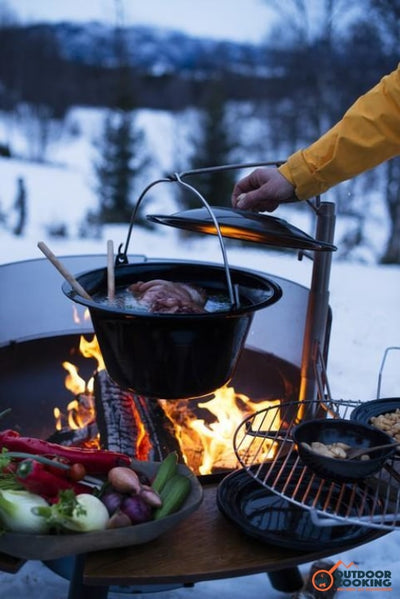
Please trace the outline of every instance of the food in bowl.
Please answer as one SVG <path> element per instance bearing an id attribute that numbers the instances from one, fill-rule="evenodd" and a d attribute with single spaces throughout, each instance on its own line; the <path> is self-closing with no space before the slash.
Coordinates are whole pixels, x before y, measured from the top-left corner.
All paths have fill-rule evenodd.
<path id="1" fill-rule="evenodd" d="M 397 441 L 400 441 L 400 409 L 398 408 L 392 412 L 388 412 L 377 415 L 370 418 L 370 424 L 374 427 L 385 432 L 392 437 Z"/>
<path id="2" fill-rule="evenodd" d="M 297 446 L 297 451 L 302 462 L 314 472 L 327 480 L 344 483 L 362 480 L 377 473 L 383 467 L 385 463 L 395 452 L 395 448 L 378 450 L 369 456 L 370 460 L 352 460 L 319 453 L 312 449 L 312 443 L 318 443 L 326 446 L 340 443 L 358 449 L 393 443 L 393 439 L 384 432 L 367 424 L 345 419 L 315 419 L 304 421 L 293 428 L 292 437 Z"/>
<path id="3" fill-rule="evenodd" d="M 325 444 L 320 442 L 313 442 L 310 444 L 303 442 L 303 446 L 318 454 L 323 455 L 330 458 L 339 459 L 352 459 L 349 454 L 349 450 L 351 450 L 353 446 L 341 442 L 337 442 L 329 444 Z M 371 456 L 367 455 L 361 455 L 358 459 L 365 460 L 369 460 Z"/>

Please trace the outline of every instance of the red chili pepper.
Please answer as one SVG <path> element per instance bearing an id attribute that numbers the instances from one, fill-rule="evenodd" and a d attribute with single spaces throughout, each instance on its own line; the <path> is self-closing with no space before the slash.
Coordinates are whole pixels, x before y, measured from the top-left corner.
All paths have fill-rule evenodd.
<path id="1" fill-rule="evenodd" d="M 66 447 L 39 439 L 20 436 L 18 432 L 11 430 L 5 430 L 0 433 L 0 449 L 6 448 L 10 451 L 17 451 L 40 455 L 44 455 L 48 457 L 57 457 L 66 459 L 70 464 L 79 463 L 84 466 L 88 474 L 106 474 L 112 467 L 124 465 L 127 466 L 131 463 L 131 458 L 125 454 L 120 453 L 107 450 L 89 449 Z"/>
<path id="2" fill-rule="evenodd" d="M 51 500 L 57 497 L 60 491 L 68 489 L 72 489 L 76 494 L 92 492 L 88 486 L 69 480 L 64 476 L 59 476 L 47 470 L 46 466 L 36 460 L 30 459 L 26 459 L 19 463 L 16 473 L 16 479 L 29 491 Z"/>
<path id="3" fill-rule="evenodd" d="M 65 475 L 70 467 L 70 462 L 64 458 L 56 457 L 52 457 L 50 456 L 51 461 L 55 464 L 54 465 L 46 464 L 46 469 L 50 472 L 55 473 L 53 474 L 60 475 L 63 471 Z M 33 459 L 39 454 L 35 453 L 37 454 L 33 454 L 31 459 Z M 59 464 L 64 465 L 65 469 L 60 468 Z"/>
<path id="4" fill-rule="evenodd" d="M 78 481 L 83 479 L 87 475 L 86 469 L 83 464 L 79 463 L 75 463 L 71 464 L 66 458 L 55 457 L 50 459 L 51 463 L 45 463 L 46 470 L 58 476 L 61 476 L 70 480 L 74 481 Z M 32 454 L 29 459 L 36 459 L 39 454 Z M 26 454 L 26 458 L 28 458 L 28 454 Z M 48 457 L 46 456 L 40 456 L 43 457 Z M 40 459 L 37 461 L 41 461 Z"/>

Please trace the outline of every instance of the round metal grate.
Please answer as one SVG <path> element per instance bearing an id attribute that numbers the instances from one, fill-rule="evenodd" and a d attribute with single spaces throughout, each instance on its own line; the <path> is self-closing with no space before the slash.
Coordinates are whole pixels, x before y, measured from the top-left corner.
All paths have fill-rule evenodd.
<path id="1" fill-rule="evenodd" d="M 291 429 L 301 421 L 309 417 L 345 418 L 361 403 L 343 400 L 327 401 L 271 402 L 271 406 L 247 417 L 237 429 L 234 438 L 234 450 L 239 461 L 250 477 L 277 495 L 298 506 L 309 510 L 311 521 L 318 526 L 331 526 L 347 524 L 356 524 L 376 528 L 394 530 L 400 525 L 400 473 L 397 469 L 397 458 L 388 461 L 376 475 L 357 483 L 338 483 L 320 477 L 302 463 L 297 453 L 295 445 L 291 437 Z"/>

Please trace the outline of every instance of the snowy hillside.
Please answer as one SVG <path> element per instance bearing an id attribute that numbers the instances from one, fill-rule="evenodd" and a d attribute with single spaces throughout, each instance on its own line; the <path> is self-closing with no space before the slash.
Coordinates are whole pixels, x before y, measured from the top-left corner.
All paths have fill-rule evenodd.
<path id="1" fill-rule="evenodd" d="M 105 253 L 106 238 L 112 238 L 116 247 L 126 239 L 128 224 L 105 229 L 100 240 L 85 236 L 84 218 L 87 210 L 96 206 L 92 174 L 93 142 L 100 128 L 102 113 L 95 110 L 75 109 L 68 117 L 63 135 L 51 147 L 55 165 L 41 165 L 22 160 L 0 159 L 1 188 L 0 193 L 0 208 L 7 216 L 7 221 L 0 225 L 0 264 L 20 260 L 43 257 L 36 245 L 39 240 L 44 239 L 57 255 Z M 334 253 L 331 281 L 331 301 L 334 317 L 329 364 L 333 396 L 340 397 L 374 398 L 379 365 L 385 347 L 399 344 L 400 331 L 398 267 L 365 265 L 354 265 L 340 261 Z M 150 182 L 173 170 L 177 159 L 176 149 L 185 144 L 185 122 L 191 115 L 175 117 L 167 113 L 147 110 L 139 113 L 138 124 L 146 130 L 147 143 L 153 158 L 150 168 L 144 173 L 139 192 Z M 220 262 L 221 258 L 216 239 L 207 237 L 191 241 L 182 241 L 175 229 L 158 226 L 152 234 L 135 228 L 130 251 L 154 257 L 167 256 L 180 259 L 183 250 L 186 258 L 202 259 Z M 296 252 L 282 255 L 262 247 L 252 246 L 245 250 L 228 244 L 230 264 L 259 269 L 309 286 L 311 278 L 311 262 L 306 259 L 298 262 Z M 16 237 L 10 233 L 13 223 L 13 205 L 18 177 L 24 177 L 28 199 L 28 223 L 23 237 Z M 172 213 L 176 208 L 173 198 L 173 182 L 155 186 L 153 193 L 145 200 L 147 213 Z M 313 235 L 315 225 L 313 212 L 304 203 L 304 209 L 295 211 L 281 207 L 275 214 Z M 17 128 L 3 121 L 2 137 L 11 141 L 15 152 L 22 156 L 26 155 L 29 142 Z M 371 243 L 382 246 L 385 229 L 372 220 L 370 230 Z M 65 225 L 67 237 L 53 237 L 50 231 Z M 398 380 L 393 373 L 399 357 L 393 356 L 392 375 L 397 382 L 386 392 L 395 394 Z M 342 226 L 338 221 L 337 233 Z"/>
<path id="2" fill-rule="evenodd" d="M 105 228 L 100 239 L 83 238 L 79 234 L 87 209 L 97 206 L 92 184 L 91 163 L 93 148 L 92 141 L 98 131 L 101 116 L 100 112 L 77 109 L 70 114 L 64 136 L 51 146 L 55 162 L 53 166 L 34 164 L 24 160 L 0 159 L 0 208 L 9 217 L 5 223 L 0 223 L 0 264 L 42 257 L 37 245 L 38 240 L 44 240 L 58 256 L 81 254 L 105 254 L 107 239 L 112 238 L 116 245 L 125 240 L 127 229 L 125 225 Z M 400 267 L 341 262 L 334 256 L 331 278 L 330 302 L 333 312 L 333 319 L 328 370 L 332 396 L 336 398 L 369 400 L 376 397 L 378 370 L 386 347 L 400 345 Z M 132 251 L 153 257 L 190 258 L 220 262 L 220 251 L 215 237 L 200 238 L 195 241 L 182 240 L 175 230 L 159 227 L 152 233 L 140 230 L 134 232 Z M 184 135 L 172 116 L 160 112 L 143 111 L 138 118 L 146 130 L 154 161 L 152 167 L 144 176 L 143 186 L 174 167 L 177 146 L 184 142 Z M 310 284 L 312 264 L 308 259 L 298 260 L 295 252 L 280 254 L 258 246 L 245 249 L 229 245 L 228 254 L 230 264 L 259 270 L 295 281 L 306 286 Z M 16 575 L 0 574 L 2 593 L 8 598 L 18 593 L 40 599 L 67 596 L 67 582 L 49 571 L 41 563 L 30 562 Z M 166 592 L 161 596 L 176 599 L 189 597 L 203 599 L 218 595 L 227 599 L 239 598 L 248 593 L 278 599 L 282 594 L 271 589 L 264 574 L 237 580 L 216 581 L 198 584 L 193 588 Z M 400 589 L 398 561 L 399 533 L 393 533 L 390 537 L 348 552 L 340 557 L 347 563 L 353 561 L 368 568 L 392 569 L 393 589 Z M 17 177 L 24 177 L 28 195 L 28 222 L 24 236 L 17 237 L 11 233 Z M 383 376 L 382 397 L 397 397 L 400 388 L 399 367 L 400 352 L 393 351 L 387 362 Z M 175 208 L 169 183 L 159 187 L 148 207 L 149 212 L 161 210 L 167 214 Z M 29 140 L 15 127 L 3 122 L 0 132 L 2 138 L 11 140 L 13 148 L 21 156 L 26 155 Z M 294 213 L 280 208 L 275 214 L 310 232 L 314 217 L 305 204 L 303 211 Z M 52 237 L 48 230 L 58 224 L 66 224 L 68 237 Z M 371 241 L 381 244 L 382 228 L 370 226 Z M 371 594 L 366 591 L 356 594 L 363 599 Z M 1 312 L 0 324 L 8 316 Z M 149 599 L 158 597 L 155 593 L 149 595 Z M 346 597 L 342 591 L 337 597 Z"/>

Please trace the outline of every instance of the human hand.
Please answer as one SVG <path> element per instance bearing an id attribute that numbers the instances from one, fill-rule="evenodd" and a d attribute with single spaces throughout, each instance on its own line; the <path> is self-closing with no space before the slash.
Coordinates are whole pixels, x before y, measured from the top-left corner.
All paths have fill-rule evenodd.
<path id="1" fill-rule="evenodd" d="M 293 202 L 298 200 L 295 194 L 293 185 L 282 175 L 276 167 L 262 167 L 254 170 L 247 176 L 238 181 L 234 187 L 232 197 L 232 204 L 234 208 L 255 211 L 265 211 L 272 212 L 282 203 Z"/>

